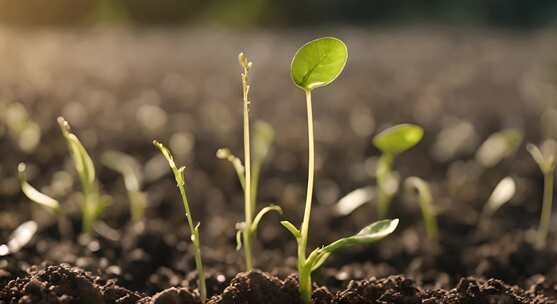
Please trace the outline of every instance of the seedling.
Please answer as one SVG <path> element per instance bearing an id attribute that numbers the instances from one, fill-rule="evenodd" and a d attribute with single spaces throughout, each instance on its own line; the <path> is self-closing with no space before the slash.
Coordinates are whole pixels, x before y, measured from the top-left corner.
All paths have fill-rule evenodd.
<path id="1" fill-rule="evenodd" d="M 249 96 L 250 85 L 249 80 L 249 74 L 252 64 L 244 54 L 245 53 L 239 53 L 239 62 L 242 68 L 241 76 L 243 93 L 243 113 L 244 163 L 237 157 L 231 153 L 229 149 L 225 148 L 217 150 L 217 157 L 221 159 L 225 159 L 231 162 L 237 174 L 244 191 L 245 217 L 244 222 L 238 224 L 237 243 L 237 250 L 241 248 L 243 242 L 247 271 L 253 270 L 253 240 L 259 223 L 264 215 L 271 211 L 276 211 L 282 213 L 280 207 L 273 205 L 263 208 L 255 217 L 257 190 L 261 170 L 263 162 L 267 156 L 274 137 L 274 131 L 270 125 L 262 122 L 256 123 L 255 129 L 254 156 L 254 165 L 252 169 L 251 156 L 249 107 L 250 103 Z"/>
<path id="2" fill-rule="evenodd" d="M 492 215 L 501 207 L 512 199 L 516 191 L 516 183 L 512 177 L 508 176 L 500 181 L 495 187 L 489 198 L 483 208 L 481 217 L 486 218 Z"/>
<path id="3" fill-rule="evenodd" d="M 39 191 L 34 187 L 27 181 L 26 170 L 26 164 L 22 162 L 17 166 L 19 180 L 22 191 L 26 197 L 39 206 L 51 213 L 56 217 L 59 231 L 61 236 L 65 238 L 69 237 L 71 234 L 71 225 L 65 215 L 63 209 L 60 204 L 57 200 Z"/>
<path id="4" fill-rule="evenodd" d="M 405 182 L 406 189 L 409 191 L 416 191 L 418 196 L 418 201 L 421 209 L 426 232 L 427 238 L 435 242 L 438 238 L 438 226 L 436 216 L 436 212 L 435 208 L 433 204 L 433 197 L 429 186 L 427 182 L 422 179 L 418 177 L 408 177 Z"/>
<path id="5" fill-rule="evenodd" d="M 523 132 L 518 129 L 506 129 L 492 134 L 485 140 L 477 151 L 475 156 L 476 160 L 486 168 L 490 168 L 496 166 L 501 160 L 514 154 L 515 152 L 521 144 L 523 139 Z"/>
<path id="6" fill-rule="evenodd" d="M 183 204 L 185 211 L 185 215 L 188 223 L 191 236 L 191 240 L 194 246 L 194 252 L 196 268 L 198 275 L 198 289 L 202 303 L 205 303 L 207 296 L 205 277 L 202 261 L 199 229 L 200 223 L 194 224 L 192 217 L 185 187 L 185 177 L 184 175 L 185 167 L 178 168 L 169 149 L 168 149 L 162 144 L 154 140 L 153 143 L 160 151 L 166 160 L 167 160 L 175 178 Z"/>
<path id="7" fill-rule="evenodd" d="M 353 236 L 341 239 L 326 246 L 313 250 L 308 257 L 306 253 L 311 212 L 314 177 L 314 164 L 315 160 L 313 122 L 311 93 L 313 89 L 328 85 L 340 75 L 346 63 L 348 54 L 346 45 L 339 39 L 327 37 L 314 40 L 301 47 L 295 55 L 291 65 L 291 76 L 295 84 L 305 92 L 307 108 L 308 140 L 309 155 L 308 164 L 308 180 L 304 215 L 300 230 L 290 222 L 282 220 L 281 224 L 297 239 L 298 250 L 299 290 L 303 303 L 311 303 L 312 285 L 311 273 L 325 262 L 332 252 L 341 248 L 348 247 L 358 244 L 370 244 L 385 237 L 394 231 L 398 223 L 398 219 L 381 221 L 368 226 Z"/>
<path id="8" fill-rule="evenodd" d="M 92 160 L 88 153 L 76 135 L 71 132 L 71 128 L 68 122 L 61 117 L 58 117 L 58 123 L 67 142 L 80 181 L 82 192 L 82 231 L 87 234 L 91 232 L 93 225 L 103 212 L 110 202 L 110 197 L 105 195 L 101 195 L 96 178 L 95 168 Z"/>
<path id="9" fill-rule="evenodd" d="M 527 144 L 527 149 L 530 154 L 539 167 L 544 176 L 544 182 L 543 203 L 539 227 L 536 234 L 536 245 L 541 248 L 545 247 L 547 237 L 549 230 L 552 208 L 553 196 L 554 178 L 556 162 L 557 148 L 557 142 L 550 140 L 546 140 L 539 148 L 532 144 Z"/>
<path id="10" fill-rule="evenodd" d="M 81 206 L 82 214 L 82 232 L 86 234 L 90 233 L 94 224 L 109 204 L 110 197 L 99 192 L 99 187 L 96 181 L 94 165 L 90 156 L 75 134 L 71 132 L 70 124 L 61 117 L 59 117 L 58 122 L 64 136 L 67 141 L 74 164 L 80 180 L 82 191 L 82 202 Z M 65 217 L 58 201 L 39 191 L 28 183 L 25 172 L 27 166 L 23 163 L 18 164 L 18 175 L 23 193 L 32 201 L 43 207 L 58 216 L 61 234 L 66 235 L 69 225 L 65 221 Z"/>
<path id="11" fill-rule="evenodd" d="M 383 153 L 379 159 L 377 166 L 376 173 L 378 192 L 378 197 L 377 212 L 380 219 L 387 215 L 391 201 L 398 190 L 399 184 L 399 177 L 392 169 L 395 158 L 402 153 L 408 150 L 420 142 L 423 136 L 423 129 L 417 125 L 409 124 L 400 124 L 387 129 L 376 135 L 373 139 L 373 144 Z"/>
<path id="12" fill-rule="evenodd" d="M 134 158 L 129 155 L 116 151 L 108 151 L 103 154 L 101 159 L 104 165 L 117 172 L 123 176 L 125 187 L 127 191 L 130 204 L 130 209 L 132 221 L 137 223 L 142 220 L 147 204 L 147 198 L 145 193 L 141 189 L 142 177 L 139 166 Z"/>

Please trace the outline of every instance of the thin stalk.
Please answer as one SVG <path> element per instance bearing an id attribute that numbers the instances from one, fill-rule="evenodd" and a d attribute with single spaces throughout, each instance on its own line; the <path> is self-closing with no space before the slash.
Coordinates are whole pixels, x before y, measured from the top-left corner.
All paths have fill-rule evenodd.
<path id="1" fill-rule="evenodd" d="M 313 121 L 312 108 L 311 91 L 306 89 L 307 116 L 308 132 L 308 179 L 306 197 L 304 216 L 300 232 L 301 232 L 300 239 L 298 243 L 298 268 L 300 276 L 300 285 L 299 287 L 302 299 L 306 303 L 311 303 L 311 298 L 312 287 L 311 278 L 311 269 L 307 269 L 306 264 L 306 249 L 308 241 L 309 224 L 311 213 L 314 176 L 314 138 Z"/>
<path id="2" fill-rule="evenodd" d="M 252 225 L 255 209 L 255 201 L 252 201 L 251 196 L 251 166 L 250 143 L 249 103 L 249 97 L 248 97 L 250 86 L 248 80 L 248 70 L 250 65 L 245 58 L 245 60 L 240 60 L 244 70 L 241 76 L 242 77 L 243 97 L 243 122 L 244 150 L 245 182 L 244 192 L 245 214 L 245 227 L 243 233 L 244 252 L 246 261 L 246 267 L 247 271 L 253 271 L 252 242 Z"/>
<path id="3" fill-rule="evenodd" d="M 546 241 L 549 230 L 552 207 L 553 198 L 554 170 L 550 169 L 544 172 L 544 185 L 543 204 L 539 227 L 537 235 L 537 245 L 544 248 Z"/>
<path id="4" fill-rule="evenodd" d="M 380 158 L 378 162 L 377 169 L 377 180 L 379 193 L 378 194 L 378 201 L 377 208 L 378 218 L 381 219 L 385 218 L 388 212 L 390 203 L 392 200 L 392 194 L 387 191 L 386 187 L 391 174 L 391 169 L 394 158 L 394 156 L 390 154 L 383 154 Z"/>
<path id="5" fill-rule="evenodd" d="M 188 224 L 192 235 L 191 239 L 194 244 L 194 254 L 195 258 L 196 270 L 198 274 L 199 282 L 199 291 L 202 304 L 205 303 L 207 296 L 205 277 L 201 256 L 200 239 L 198 227 L 194 226 L 190 211 L 189 204 L 185 190 L 185 184 L 178 187 L 185 211 Z"/>

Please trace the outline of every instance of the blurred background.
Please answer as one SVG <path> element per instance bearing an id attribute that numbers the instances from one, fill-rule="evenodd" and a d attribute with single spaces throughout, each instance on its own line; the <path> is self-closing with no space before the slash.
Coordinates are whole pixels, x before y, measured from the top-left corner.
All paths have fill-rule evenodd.
<path id="1" fill-rule="evenodd" d="M 228 1 L 224 0 L 32 0 L 19 1 L 0 0 L 0 21 L 5 24 L 24 26 L 54 25 L 59 26 L 81 26 L 102 23 L 118 23 L 144 25 L 216 24 L 241 27 L 254 26 L 290 27 L 313 25 L 349 24 L 354 25 L 396 25 L 420 22 L 439 24 L 482 25 L 519 29 L 528 29 L 554 24 L 557 16 L 557 2 L 550 0 L 527 1 L 523 0 L 470 0 L 466 1 L 452 0 L 403 0 L 399 1 L 381 0 L 285 0 L 278 1 L 262 0 Z"/>

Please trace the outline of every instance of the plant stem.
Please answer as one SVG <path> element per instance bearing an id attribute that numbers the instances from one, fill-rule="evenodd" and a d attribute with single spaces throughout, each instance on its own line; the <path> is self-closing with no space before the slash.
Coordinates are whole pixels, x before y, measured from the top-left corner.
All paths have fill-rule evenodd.
<path id="1" fill-rule="evenodd" d="M 255 210 L 255 201 L 252 201 L 251 196 L 251 166 L 250 143 L 249 102 L 248 93 L 249 95 L 248 69 L 249 64 L 243 64 L 244 71 L 242 74 L 243 100 L 243 122 L 244 150 L 245 182 L 244 190 L 245 218 L 245 226 L 243 232 L 244 254 L 245 252 L 246 267 L 247 271 L 253 271 L 252 242 L 252 223 Z"/>
<path id="2" fill-rule="evenodd" d="M 202 303 L 205 303 L 207 296 L 206 288 L 205 275 L 203 269 L 201 254 L 200 242 L 200 238 L 198 229 L 194 226 L 185 189 L 185 185 L 180 185 L 178 188 L 181 196 L 191 234 L 191 238 L 194 245 L 194 251 L 196 268 L 198 275 L 199 282 L 198 287 Z"/>
<path id="3" fill-rule="evenodd" d="M 306 249 L 308 241 L 309 224 L 311 213 L 314 176 L 314 140 L 313 119 L 312 110 L 311 91 L 306 89 L 307 116 L 308 134 L 308 179 L 306 197 L 304 216 L 300 232 L 301 234 L 298 244 L 298 267 L 300 278 L 300 284 L 299 288 L 303 302 L 306 303 L 311 303 L 312 282 L 311 284 L 311 269 L 306 269 Z"/>
<path id="4" fill-rule="evenodd" d="M 388 212 L 390 203 L 392 199 L 392 193 L 386 190 L 388 181 L 389 177 L 390 179 L 392 163 L 394 159 L 394 156 L 390 154 L 383 154 L 380 158 L 378 162 L 377 169 L 377 173 L 378 195 L 378 202 L 377 207 L 378 219 L 382 219 L 385 218 Z"/>
<path id="5" fill-rule="evenodd" d="M 547 237 L 549 230 L 551 214 L 552 210 L 554 179 L 554 169 L 549 169 L 544 172 L 544 183 L 543 204 L 539 227 L 537 235 L 537 245 L 541 248 L 545 247 Z"/>

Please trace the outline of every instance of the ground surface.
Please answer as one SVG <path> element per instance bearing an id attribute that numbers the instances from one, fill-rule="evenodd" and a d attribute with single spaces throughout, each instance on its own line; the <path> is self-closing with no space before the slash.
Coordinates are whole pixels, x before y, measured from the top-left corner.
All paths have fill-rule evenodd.
<path id="1" fill-rule="evenodd" d="M 522 145 L 516 154 L 487 169 L 475 159 L 475 150 L 493 132 L 510 127 L 522 129 L 529 143 L 556 135 L 557 57 L 554 52 L 557 42 L 550 33 L 497 33 L 473 30 L 428 29 L 312 31 L 292 33 L 278 32 L 254 32 L 234 33 L 217 30 L 131 31 L 107 30 L 19 32 L 5 29 L 0 30 L 0 100 L 2 112 L 0 179 L 0 242 L 7 242 L 11 231 L 30 218 L 38 222 L 39 232 L 25 248 L 0 260 L 0 303 L 71 303 L 88 298 L 90 303 L 195 303 L 196 299 L 188 290 L 195 288 L 192 253 L 176 190 L 167 166 L 150 143 L 155 138 L 170 144 L 178 163 L 188 164 L 187 181 L 194 218 L 201 221 L 204 259 L 210 275 L 209 284 L 213 303 L 296 303 L 294 239 L 278 225 L 279 215 L 266 217 L 258 236 L 257 267 L 268 273 L 237 274 L 243 271 L 241 252 L 235 252 L 234 224 L 243 217 L 241 189 L 229 164 L 215 158 L 215 151 L 224 145 L 241 155 L 241 98 L 237 53 L 245 50 L 254 63 L 252 117 L 272 123 L 278 138 L 262 177 L 259 202 L 278 202 L 292 222 L 300 222 L 305 189 L 307 149 L 303 94 L 290 83 L 289 61 L 297 46 L 314 37 L 333 33 L 347 42 L 351 54 L 345 73 L 331 86 L 314 93 L 317 151 L 317 179 L 310 242 L 314 247 L 352 233 L 375 219 L 374 205 L 367 204 L 346 217 L 334 213 L 337 199 L 357 188 L 374 184 L 372 165 L 378 153 L 369 143 L 374 134 L 388 125 L 404 122 L 420 123 L 426 130 L 424 141 L 396 161 L 401 177 L 420 176 L 432 184 L 441 230 L 439 246 L 426 241 L 417 204 L 401 195 L 392 203 L 391 217 L 400 217 L 401 225 L 393 236 L 373 246 L 350 249 L 332 257 L 316 275 L 315 303 L 555 303 L 557 253 L 553 236 L 543 251 L 531 246 L 529 230 L 537 225 L 541 200 L 542 176 Z M 79 231 L 78 185 L 65 144 L 55 121 L 62 114 L 72 125 L 96 161 L 103 190 L 113 196 L 113 202 L 93 238 L 60 237 L 52 217 L 29 202 L 19 191 L 15 168 L 20 160 L 28 162 L 30 182 L 59 199 L 72 216 L 74 231 Z M 143 171 L 143 187 L 150 200 L 144 223 L 130 225 L 127 198 L 121 177 L 101 165 L 102 154 L 110 149 L 125 152 L 137 159 Z M 511 203 L 496 213 L 482 229 L 477 224 L 478 215 L 496 183 L 508 174 L 516 179 L 519 187 Z M 22 127 L 35 123 L 41 127 L 40 143 L 34 132 Z"/>

